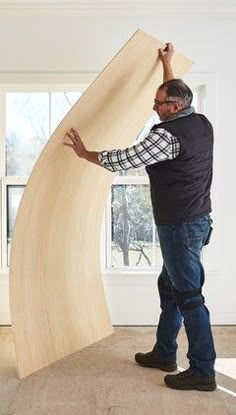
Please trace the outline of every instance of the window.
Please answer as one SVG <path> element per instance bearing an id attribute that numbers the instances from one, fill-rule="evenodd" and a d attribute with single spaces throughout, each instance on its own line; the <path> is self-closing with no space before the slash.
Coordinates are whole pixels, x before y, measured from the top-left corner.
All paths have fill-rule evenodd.
<path id="1" fill-rule="evenodd" d="M 2 140 L 1 151 L 1 201 L 2 212 L 1 217 L 1 269 L 5 270 L 9 266 L 11 242 L 14 227 L 18 208 L 29 176 L 37 159 L 52 133 L 69 110 L 80 97 L 83 91 L 87 85 L 73 86 L 73 90 L 65 88 L 61 85 L 58 87 L 26 85 L 28 87 L 11 86 L 0 91 L 1 105 L 1 116 L 2 120 L 1 135 Z"/>

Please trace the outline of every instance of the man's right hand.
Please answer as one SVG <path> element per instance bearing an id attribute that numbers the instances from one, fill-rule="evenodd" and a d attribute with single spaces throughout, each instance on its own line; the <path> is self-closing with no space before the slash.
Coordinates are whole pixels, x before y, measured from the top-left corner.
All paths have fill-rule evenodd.
<path id="1" fill-rule="evenodd" d="M 174 53 L 174 46 L 169 42 L 167 42 L 165 48 L 163 49 L 159 48 L 158 50 L 158 54 L 163 66 L 163 82 L 165 82 L 174 78 L 174 76 L 171 65 L 171 60 Z"/>
<path id="2" fill-rule="evenodd" d="M 170 64 L 172 56 L 173 56 L 174 52 L 174 47 L 172 43 L 168 42 L 165 47 L 164 49 L 159 48 L 158 51 L 159 56 L 162 62 L 162 63 L 167 65 Z"/>

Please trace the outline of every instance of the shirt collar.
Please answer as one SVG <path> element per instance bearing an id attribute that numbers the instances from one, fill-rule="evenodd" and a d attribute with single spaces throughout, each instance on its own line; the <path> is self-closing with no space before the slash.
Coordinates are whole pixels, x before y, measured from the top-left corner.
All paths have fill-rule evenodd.
<path id="1" fill-rule="evenodd" d="M 192 106 L 187 108 L 186 108 L 182 110 L 175 114 L 171 117 L 164 121 L 166 122 L 170 121 L 183 117 L 187 116 L 195 112 L 195 108 Z"/>

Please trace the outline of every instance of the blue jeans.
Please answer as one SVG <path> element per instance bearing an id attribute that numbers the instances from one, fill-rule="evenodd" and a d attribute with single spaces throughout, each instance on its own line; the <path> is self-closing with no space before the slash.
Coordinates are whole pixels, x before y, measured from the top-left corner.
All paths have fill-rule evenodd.
<path id="1" fill-rule="evenodd" d="M 190 366 L 195 373 L 206 376 L 210 376 L 214 375 L 214 363 L 216 355 L 215 352 L 209 317 L 209 312 L 204 303 L 204 297 L 202 296 L 201 289 L 204 283 L 204 270 L 202 265 L 200 256 L 202 248 L 206 244 L 210 231 L 212 221 L 209 215 L 205 215 L 188 222 L 176 224 L 157 224 L 157 228 L 163 260 L 163 266 L 162 271 L 158 279 L 158 288 L 160 297 L 161 313 L 157 330 L 157 340 L 152 352 L 158 357 L 156 358 L 168 361 L 176 361 L 177 343 L 176 341 L 183 319 L 189 346 L 187 356 L 190 362 Z"/>

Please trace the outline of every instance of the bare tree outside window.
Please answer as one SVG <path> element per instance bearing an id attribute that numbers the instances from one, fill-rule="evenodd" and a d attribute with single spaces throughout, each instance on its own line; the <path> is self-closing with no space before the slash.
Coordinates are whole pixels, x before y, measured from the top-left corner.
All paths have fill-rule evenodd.
<path id="1" fill-rule="evenodd" d="M 113 185 L 112 192 L 112 201 L 111 205 L 112 213 L 112 258 L 113 266 L 151 266 L 153 263 L 153 241 L 154 237 L 153 232 L 153 221 L 152 210 L 148 185 Z"/>
<path id="2" fill-rule="evenodd" d="M 6 166 L 7 176 L 27 176 L 29 175 L 38 156 L 46 143 L 49 136 L 49 106 L 48 93 L 8 93 L 6 99 Z"/>
<path id="3" fill-rule="evenodd" d="M 25 93 L 21 92 L 19 93 L 7 93 L 6 102 L 6 168 L 7 176 L 29 176 L 35 163 L 47 141 L 54 130 L 74 104 L 80 97 L 82 93 L 64 92 L 53 93 L 45 92 L 39 92 Z"/>

